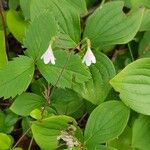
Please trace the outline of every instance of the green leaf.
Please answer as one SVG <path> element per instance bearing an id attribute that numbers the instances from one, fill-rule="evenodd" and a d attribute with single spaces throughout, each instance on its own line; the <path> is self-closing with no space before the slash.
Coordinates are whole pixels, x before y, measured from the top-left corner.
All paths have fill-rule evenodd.
<path id="1" fill-rule="evenodd" d="M 31 20 L 32 20 L 37 16 L 46 11 L 48 12 L 52 12 L 52 16 L 54 16 L 59 26 L 59 33 L 58 35 L 59 39 L 57 43 L 57 46 L 65 48 L 72 48 L 76 46 L 79 43 L 80 39 L 80 21 L 79 14 L 74 8 L 71 4 L 72 4 L 71 0 L 70 0 L 69 4 L 67 0 L 43 0 L 45 1 L 37 0 L 32 0 L 31 5 L 31 13 L 30 11 L 31 16 Z M 75 5 L 75 2 L 74 3 Z"/>
<path id="2" fill-rule="evenodd" d="M 125 2 L 124 3 L 125 7 L 130 8 L 131 8 L 131 0 L 121 0 Z"/>
<path id="3" fill-rule="evenodd" d="M 150 57 L 150 40 L 149 39 L 150 35 L 150 31 L 146 31 L 148 32 L 145 32 L 143 37 L 141 41 L 140 42 L 138 51 L 141 58 L 142 57 Z"/>
<path id="4" fill-rule="evenodd" d="M 123 133 L 118 137 L 115 139 L 107 143 L 107 145 L 117 148 L 119 150 L 133 150 L 132 147 L 132 143 L 131 145 L 132 141 L 132 129 L 128 126 L 127 126 Z"/>
<path id="5" fill-rule="evenodd" d="M 117 150 L 117 149 L 109 147 L 107 147 L 103 145 L 94 145 L 93 144 L 94 148 L 91 147 L 90 149 L 88 148 L 87 150 Z"/>
<path id="6" fill-rule="evenodd" d="M 8 109 L 5 113 L 0 112 L 0 125 L 1 123 L 0 128 L 0 132 L 9 133 L 11 133 L 14 128 L 14 124 L 17 122 L 18 118 L 18 116 Z"/>
<path id="7" fill-rule="evenodd" d="M 87 12 L 86 3 L 86 1 L 84 0 L 74 0 L 76 1 L 68 0 L 63 0 L 61 1 L 66 1 L 66 3 L 67 3 L 71 6 L 75 8 L 78 13 L 82 14 Z M 59 1 L 60 1 L 61 0 L 59 0 Z"/>
<path id="8" fill-rule="evenodd" d="M 21 93 L 27 89 L 33 77 L 34 69 L 34 63 L 32 59 L 28 57 L 24 56 L 21 56 L 17 58 L 14 58 L 14 60 L 9 62 L 8 63 L 4 68 L 0 69 L 0 97 L 8 98 L 10 97 L 14 97 L 18 94 L 20 95 Z"/>
<path id="9" fill-rule="evenodd" d="M 30 116 L 35 119 L 37 120 L 41 120 L 39 119 L 43 118 L 42 111 L 42 109 L 35 109 L 31 111 Z M 45 112 L 45 111 L 44 110 L 44 112 Z M 45 115 L 45 114 L 44 113 L 44 115 Z"/>
<path id="10" fill-rule="evenodd" d="M 43 96 L 43 90 L 44 92 L 46 85 L 47 87 L 47 82 L 43 77 L 41 78 L 37 79 L 39 80 L 34 80 L 31 84 L 31 90 L 32 92 L 41 96 Z"/>
<path id="11" fill-rule="evenodd" d="M 3 30 L 0 30 L 0 68 L 1 68 L 6 65 L 8 61 L 7 58 L 6 50 L 5 39 L 5 35 Z"/>
<path id="12" fill-rule="evenodd" d="M 58 27 L 57 28 L 57 23 L 51 13 L 46 13 L 46 12 L 34 18 L 31 22 L 28 29 L 27 29 L 24 41 L 24 46 L 28 49 L 26 54 L 35 59 L 36 59 L 40 58 L 42 55 L 47 49 L 49 45 L 51 38 L 57 35 Z"/>
<path id="13" fill-rule="evenodd" d="M 150 9 L 145 9 L 142 22 L 140 27 L 140 31 L 149 31 L 150 29 Z"/>
<path id="14" fill-rule="evenodd" d="M 19 0 L 9 0 L 8 3 L 8 5 L 10 9 L 14 9 L 15 10 L 19 5 Z"/>
<path id="15" fill-rule="evenodd" d="M 43 106 L 45 101 L 43 97 L 42 99 L 42 97 L 32 93 L 24 93 L 22 94 L 16 98 L 14 102 L 11 106 L 10 109 L 15 113 L 22 116 L 26 116 L 30 115 L 31 111 L 37 108 L 39 108 Z"/>
<path id="16" fill-rule="evenodd" d="M 123 2 L 121 1 L 113 1 L 115 2 L 111 2 L 104 4 L 102 8 L 101 7 L 96 10 L 93 15 L 89 17 L 86 23 L 86 25 L 84 33 L 84 37 L 88 37 L 91 41 L 92 42 L 92 46 L 96 48 L 98 47 L 102 48 L 106 46 L 118 44 L 123 44 L 128 42 L 131 41 L 138 31 L 141 24 L 143 13 L 143 9 L 139 9 L 135 11 L 133 11 L 128 14 L 127 15 L 123 13 L 122 8 L 123 10 Z"/>
<path id="17" fill-rule="evenodd" d="M 85 131 L 84 136 L 85 134 L 85 143 L 86 145 L 89 149 L 93 147 L 93 145 L 99 145 L 102 143 L 106 142 L 115 138 L 119 136 L 123 131 L 127 124 L 129 117 L 129 110 L 122 102 L 118 101 L 109 101 L 99 105 L 91 114 L 86 125 Z"/>
<path id="18" fill-rule="evenodd" d="M 20 0 L 20 5 L 24 15 L 25 19 L 26 20 L 30 19 L 30 6 L 31 0 Z"/>
<path id="19" fill-rule="evenodd" d="M 12 143 L 12 139 L 7 135 L 3 133 L 0 133 L 0 146 L 1 150 L 7 150 L 11 148 Z"/>
<path id="20" fill-rule="evenodd" d="M 0 112 L 0 132 L 3 132 L 5 120 L 5 115 L 1 110 Z"/>
<path id="21" fill-rule="evenodd" d="M 130 2 L 133 8 L 134 6 L 134 8 L 137 7 L 138 8 L 142 6 L 147 7 L 145 8 L 150 8 L 150 1 L 148 0 L 129 0 L 132 2 Z"/>
<path id="22" fill-rule="evenodd" d="M 24 134 L 31 126 L 31 118 L 29 117 L 22 117 L 21 124 L 22 130 Z M 31 136 L 31 132 L 28 132 L 27 135 Z"/>
<path id="23" fill-rule="evenodd" d="M 63 115 L 63 114 L 66 115 L 71 116 L 75 118 L 79 118 L 83 115 L 84 111 L 84 103 L 82 98 L 75 92 L 71 90 L 67 89 L 63 90 L 65 89 L 56 89 L 53 94 L 52 99 L 51 105 L 55 108 L 58 114 Z"/>
<path id="24" fill-rule="evenodd" d="M 74 90 L 80 94 L 83 98 L 93 103 L 94 104 L 99 104 L 105 100 L 107 96 L 111 89 L 111 87 L 109 83 L 110 79 L 115 76 L 115 70 L 113 65 L 109 58 L 107 56 L 100 52 L 95 52 L 96 60 L 97 60 L 96 64 L 95 64 L 90 67 L 90 71 L 92 75 L 92 79 L 87 82 L 84 84 L 79 84 L 74 86 Z"/>
<path id="25" fill-rule="evenodd" d="M 133 125 L 132 140 L 132 147 L 144 150 L 149 150 L 150 148 L 150 131 L 149 133 L 150 129 L 150 117 L 148 116 L 140 115 L 138 119 L 136 119 Z"/>
<path id="26" fill-rule="evenodd" d="M 28 24 L 29 23 L 25 22 L 21 13 L 14 10 L 9 10 L 7 13 L 6 19 L 8 28 L 9 30 L 17 40 L 21 43 L 23 43 L 23 39 L 25 34 L 25 30 Z"/>
<path id="27" fill-rule="evenodd" d="M 66 51 L 62 51 L 58 50 L 59 51 L 55 51 L 54 54 L 56 58 L 56 63 L 55 65 L 49 64 L 45 65 L 43 61 L 42 60 L 38 60 L 37 64 L 38 68 L 39 69 L 41 73 L 47 81 L 53 85 L 54 85 L 57 83 L 57 87 L 66 88 L 72 88 L 73 81 L 75 81 L 77 83 L 83 83 L 87 81 L 91 78 L 89 71 L 87 69 L 84 64 L 83 65 L 81 59 L 77 54 L 75 55 Z M 59 82 L 58 79 L 58 77 L 59 78 Z M 63 69 L 63 73 L 62 71 Z M 56 82 L 58 81 L 58 83 Z"/>
<path id="28" fill-rule="evenodd" d="M 57 138 L 61 133 L 61 131 L 63 131 L 67 129 L 69 125 L 70 122 L 73 123 L 74 126 L 77 126 L 77 124 L 75 120 L 73 118 L 66 116 L 60 115 L 62 116 L 53 116 L 49 118 L 43 120 L 39 122 L 34 122 L 32 125 L 32 130 L 33 136 L 36 142 L 40 147 L 41 149 L 46 150 L 51 149 L 55 149 L 59 147 L 59 143 L 57 139 Z"/>
<path id="29" fill-rule="evenodd" d="M 150 104 L 150 63 L 150 58 L 142 58 L 130 64 L 126 67 L 110 81 L 111 84 L 116 91 L 120 92 L 120 97 L 123 102 L 134 110 L 138 112 L 143 114 L 150 115 L 150 108 L 149 110 Z"/>

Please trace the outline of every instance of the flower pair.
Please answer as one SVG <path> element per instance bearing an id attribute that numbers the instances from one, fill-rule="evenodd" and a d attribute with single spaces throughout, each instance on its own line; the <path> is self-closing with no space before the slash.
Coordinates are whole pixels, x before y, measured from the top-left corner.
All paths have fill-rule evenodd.
<path id="1" fill-rule="evenodd" d="M 83 58 L 82 63 L 84 63 L 88 66 L 90 66 L 93 62 L 95 64 L 96 63 L 96 59 L 91 49 L 90 41 L 88 39 L 87 41 L 87 50 Z M 41 56 L 41 60 L 42 58 L 45 64 L 47 64 L 51 62 L 54 66 L 56 58 L 54 56 L 52 48 L 52 44 L 51 43 L 45 53 Z"/>

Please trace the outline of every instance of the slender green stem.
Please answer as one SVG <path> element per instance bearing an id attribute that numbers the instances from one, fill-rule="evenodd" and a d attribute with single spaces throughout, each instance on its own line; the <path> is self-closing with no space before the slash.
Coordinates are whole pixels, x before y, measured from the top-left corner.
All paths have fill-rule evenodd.
<path id="1" fill-rule="evenodd" d="M 105 2 L 105 0 L 102 0 L 100 5 L 101 9 L 102 7 Z"/>
<path id="2" fill-rule="evenodd" d="M 28 149 L 29 150 L 31 150 L 32 142 L 33 144 L 33 135 L 30 141 L 30 143 Z"/>
<path id="3" fill-rule="evenodd" d="M 128 48 L 130 53 L 131 59 L 133 62 L 134 60 L 134 59 L 132 51 L 130 44 L 129 42 L 128 44 Z"/>
<path id="4" fill-rule="evenodd" d="M 69 61 L 71 57 L 72 53 L 70 51 L 70 54 L 69 54 L 67 59 L 61 71 L 60 70 L 60 74 L 55 84 L 51 89 L 50 97 L 50 99 L 52 95 L 61 77 Z M 73 51 L 80 45 L 88 39 L 86 38 L 84 39 L 77 44 L 73 49 L 70 50 Z"/>
<path id="5" fill-rule="evenodd" d="M 50 104 L 51 99 L 51 95 L 52 96 L 59 81 L 60 80 L 63 73 L 65 69 L 66 68 L 69 61 L 71 57 L 72 53 L 71 51 L 70 54 L 68 56 L 62 69 L 60 72 L 60 73 L 56 81 L 54 86 L 51 88 L 50 89 L 48 84 L 47 93 L 48 94 L 44 93 L 44 96 L 47 102 L 45 104 L 42 110 L 41 115 L 42 116 L 40 120 L 42 120 L 44 117 L 44 112 L 46 108 L 46 106 Z M 84 39 L 77 44 L 73 49 L 70 50 L 73 51 L 84 42 L 88 39 L 86 38 Z"/>

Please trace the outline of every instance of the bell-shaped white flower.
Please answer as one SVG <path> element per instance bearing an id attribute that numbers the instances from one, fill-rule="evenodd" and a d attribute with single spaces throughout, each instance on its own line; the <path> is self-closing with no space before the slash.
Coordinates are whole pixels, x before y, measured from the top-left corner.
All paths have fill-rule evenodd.
<path id="1" fill-rule="evenodd" d="M 95 64 L 96 63 L 96 59 L 90 47 L 89 46 L 86 52 L 86 53 L 83 58 L 82 63 L 84 63 L 88 66 L 90 66 L 93 62 Z"/>
<path id="2" fill-rule="evenodd" d="M 53 51 L 51 45 L 51 43 L 48 48 L 45 52 L 41 57 L 41 60 L 42 58 L 45 64 L 47 64 L 51 62 L 54 66 L 56 58 L 54 56 Z"/>

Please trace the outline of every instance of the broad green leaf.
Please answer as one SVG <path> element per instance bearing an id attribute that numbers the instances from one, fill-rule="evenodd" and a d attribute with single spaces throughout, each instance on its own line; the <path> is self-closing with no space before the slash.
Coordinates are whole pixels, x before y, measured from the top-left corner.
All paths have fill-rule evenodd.
<path id="1" fill-rule="evenodd" d="M 78 118 L 82 116 L 84 112 L 84 102 L 82 98 L 75 92 L 71 90 L 67 89 L 63 90 L 65 89 L 56 89 L 53 94 L 51 103 L 52 107 L 54 107 L 56 110 L 58 114 L 63 115 L 63 114 L 66 115 L 71 116 L 75 118 Z"/>
<path id="2" fill-rule="evenodd" d="M 39 69 L 41 73 L 47 81 L 53 85 L 54 85 L 57 83 L 56 87 L 67 88 L 72 88 L 73 82 L 73 81 L 77 83 L 83 83 L 87 81 L 91 78 L 90 73 L 87 69 L 83 63 L 82 65 L 82 61 L 81 59 L 77 54 L 75 55 L 71 52 L 57 50 L 57 51 L 54 52 L 54 54 L 56 58 L 56 63 L 55 65 L 49 64 L 45 65 L 43 61 L 44 60 L 38 60 L 37 64 L 38 68 Z"/>
<path id="3" fill-rule="evenodd" d="M 23 117 L 21 121 L 21 125 L 23 133 L 25 133 L 31 126 L 31 118 L 29 117 Z M 31 133 L 32 132 L 28 132 L 27 136 L 28 134 L 30 137 Z"/>
<path id="4" fill-rule="evenodd" d="M 110 81 L 111 84 L 116 91 L 120 93 L 120 97 L 123 102 L 134 110 L 138 112 L 143 114 L 150 115 L 150 108 L 149 110 L 150 104 L 150 58 L 142 58 L 130 64 L 126 67 Z"/>
<path id="5" fill-rule="evenodd" d="M 145 116 L 141 115 L 138 119 L 136 119 L 133 125 L 132 140 L 132 146 L 133 148 L 137 148 L 143 150 L 149 150 L 150 148 L 150 131 L 149 133 L 150 129 L 150 118 L 149 116 Z"/>
<path id="6" fill-rule="evenodd" d="M 47 82 L 43 77 L 37 80 L 34 80 L 31 84 L 31 91 L 36 94 L 43 96 L 43 90 L 44 92 L 46 85 L 47 87 Z"/>
<path id="7" fill-rule="evenodd" d="M 141 41 L 140 42 L 138 51 L 141 58 L 142 57 L 150 57 L 150 31 L 146 31 L 148 32 L 145 32 L 143 37 Z"/>
<path id="8" fill-rule="evenodd" d="M 103 5 L 103 7 L 98 8 L 88 19 L 86 23 L 86 25 L 84 33 L 84 37 L 88 37 L 91 41 L 92 42 L 92 46 L 97 48 L 98 47 L 102 48 L 106 46 L 118 44 L 123 44 L 128 42 L 131 41 L 138 31 L 141 24 L 143 13 L 143 9 L 139 9 L 135 11 L 133 11 L 128 14 L 124 14 L 122 10 L 124 5 L 122 1 L 116 1 L 112 2 L 109 2 Z"/>
<path id="9" fill-rule="evenodd" d="M 131 8 L 131 0 L 121 0 L 124 1 L 124 5 L 129 8 Z"/>
<path id="10" fill-rule="evenodd" d="M 107 147 L 103 145 L 93 145 L 93 147 L 86 149 L 89 150 L 117 150 L 117 149 L 109 147 Z"/>
<path id="11" fill-rule="evenodd" d="M 14 124 L 17 122 L 18 118 L 18 116 L 11 111 L 9 110 L 8 110 L 4 113 L 5 112 L 0 112 L 0 132 L 9 133 L 11 133 L 14 128 Z"/>
<path id="12" fill-rule="evenodd" d="M 43 118 L 42 111 L 42 109 L 35 109 L 31 111 L 30 116 L 35 119 L 37 120 L 41 120 L 39 119 Z"/>
<path id="13" fill-rule="evenodd" d="M 132 7 L 136 8 L 135 7 L 139 8 L 139 7 L 143 6 L 147 8 L 150 8 L 150 1 L 148 0 L 130 0 L 130 2 L 132 6 Z"/>
<path id="14" fill-rule="evenodd" d="M 78 13 L 82 14 L 87 12 L 86 3 L 86 1 L 84 0 L 74 0 L 76 1 L 70 0 L 61 0 L 62 1 L 66 1 L 66 3 L 69 3 L 67 4 L 75 8 Z M 60 0 L 59 0 L 59 1 L 60 1 Z"/>
<path id="15" fill-rule="evenodd" d="M 49 45 L 50 41 L 53 37 L 57 35 L 58 28 L 57 27 L 57 23 L 51 13 L 46 13 L 46 12 L 34 18 L 35 19 L 31 21 L 28 29 L 27 29 L 24 41 L 24 46 L 28 49 L 26 54 L 35 59 L 36 59 L 40 58 L 42 55 L 47 49 Z"/>
<path id="16" fill-rule="evenodd" d="M 5 115 L 1 110 L 0 113 L 0 132 L 4 132 L 3 131 L 5 120 Z"/>
<path id="17" fill-rule="evenodd" d="M 31 20 L 32 20 L 37 16 L 46 11 L 48 12 L 52 12 L 52 16 L 55 17 L 56 21 L 57 21 L 59 26 L 59 30 L 58 37 L 59 39 L 57 43 L 57 46 L 65 48 L 72 48 L 76 46 L 79 43 L 80 39 L 80 21 L 79 14 L 74 8 L 71 4 L 73 3 L 72 0 L 69 1 L 71 2 L 64 0 L 42 0 L 44 1 L 38 0 L 32 0 L 31 5 L 31 10 L 30 14 L 31 16 Z M 74 2 L 74 4 L 76 3 L 78 2 Z"/>
<path id="18" fill-rule="evenodd" d="M 10 97 L 14 97 L 18 94 L 20 95 L 21 93 L 27 89 L 33 77 L 34 69 L 34 63 L 32 59 L 28 57 L 24 56 L 21 56 L 17 58 L 14 58 L 14 60 L 9 62 L 8 63 L 4 68 L 0 69 L 0 97 L 8 98 Z"/>
<path id="19" fill-rule="evenodd" d="M 145 6 L 144 7 L 146 8 L 148 9 L 145 9 L 143 16 L 142 22 L 140 27 L 140 31 L 146 31 L 150 30 L 150 1 L 148 0 L 129 0 L 132 2 L 130 2 L 133 8 L 137 8 Z"/>
<path id="20" fill-rule="evenodd" d="M 22 43 L 23 41 L 24 36 L 25 34 L 25 30 L 28 24 L 26 21 L 25 22 L 21 13 L 14 10 L 9 10 L 7 13 L 6 19 L 8 28 L 9 30 L 18 41 Z"/>
<path id="21" fill-rule="evenodd" d="M 30 18 L 30 6 L 31 0 L 20 0 L 20 5 L 24 15 L 25 20 L 31 19 Z"/>
<path id="22" fill-rule="evenodd" d="M 149 31 L 150 29 L 150 9 L 145 9 L 143 16 L 142 22 L 140 27 L 140 31 Z"/>
<path id="23" fill-rule="evenodd" d="M 69 123 L 71 123 L 76 127 L 77 127 L 77 123 L 76 122 L 73 118 L 66 116 L 60 115 L 62 116 L 53 116 L 49 118 L 43 120 L 39 122 L 34 122 L 32 125 L 32 130 L 33 136 L 37 144 L 39 145 L 41 149 L 46 150 L 51 149 L 55 149 L 59 147 L 59 140 L 58 142 L 57 138 L 61 133 L 61 131 L 65 131 L 69 126 Z"/>
<path id="24" fill-rule="evenodd" d="M 93 103 L 94 104 L 99 104 L 105 100 L 107 96 L 110 91 L 111 87 L 108 80 L 113 79 L 111 78 L 115 76 L 115 71 L 114 67 L 112 63 L 107 56 L 103 54 L 100 52 L 95 52 L 96 60 L 97 61 L 96 64 L 95 64 L 90 67 L 90 71 L 92 75 L 92 79 L 90 80 L 84 84 L 79 84 L 74 86 L 74 90 L 78 92 L 83 98 Z"/>
<path id="25" fill-rule="evenodd" d="M 3 150 L 7 150 L 11 148 L 12 142 L 11 138 L 6 134 L 2 133 L 0 133 L 0 149 Z"/>
<path id="26" fill-rule="evenodd" d="M 4 31 L 2 30 L 0 30 L 0 68 L 1 68 L 6 65 L 8 61 L 7 58 L 6 50 L 5 39 Z"/>
<path id="27" fill-rule="evenodd" d="M 85 144 L 86 144 L 88 149 L 90 149 L 94 146 L 92 145 L 99 145 L 102 143 L 106 142 L 115 138 L 119 136 L 123 131 L 127 124 L 129 117 L 129 110 L 122 102 L 118 101 L 109 101 L 101 104 L 95 109 L 94 110 L 91 114 L 86 125 L 84 136 L 85 136 Z"/>
<path id="28" fill-rule="evenodd" d="M 10 9 L 14 9 L 15 10 L 19 5 L 19 0 L 9 0 L 8 3 L 8 5 Z"/>
<path id="29" fill-rule="evenodd" d="M 111 146 L 117 148 L 119 150 L 133 150 L 132 147 L 132 143 L 131 145 L 132 141 L 132 129 L 128 126 L 127 126 L 123 133 L 118 137 L 115 139 L 107 143 L 108 146 Z"/>
<path id="30" fill-rule="evenodd" d="M 42 97 L 32 93 L 24 93 L 22 94 L 16 98 L 14 102 L 11 106 L 10 109 L 15 113 L 22 116 L 26 116 L 30 115 L 31 111 L 37 108 L 41 108 L 44 105 L 45 101 L 43 97 L 42 99 Z"/>
<path id="31" fill-rule="evenodd" d="M 33 109 L 35 110 L 31 111 L 30 116 L 35 119 L 37 120 L 41 120 L 42 117 L 43 119 L 46 118 L 56 115 L 57 113 L 54 107 L 52 107 L 46 106 L 44 112 L 43 109 L 39 108 L 37 109 Z"/>

